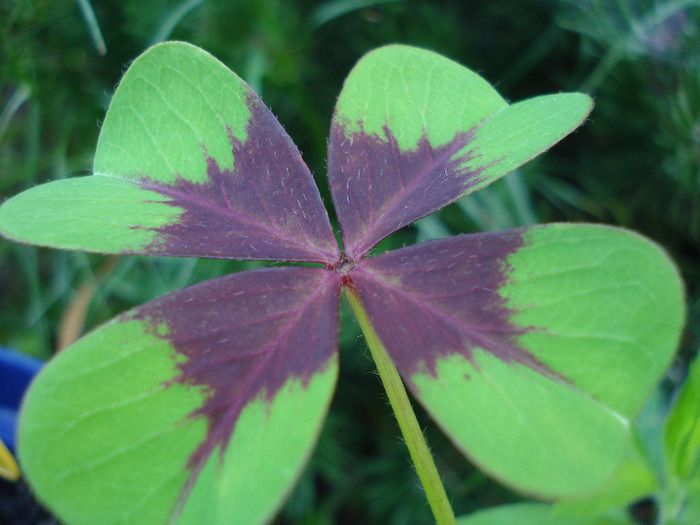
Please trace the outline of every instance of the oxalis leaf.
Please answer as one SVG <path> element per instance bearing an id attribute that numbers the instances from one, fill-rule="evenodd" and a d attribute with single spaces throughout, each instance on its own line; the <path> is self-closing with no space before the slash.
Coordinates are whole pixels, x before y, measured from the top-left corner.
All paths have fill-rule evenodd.
<path id="1" fill-rule="evenodd" d="M 338 299 L 342 288 L 358 297 L 376 333 L 411 389 L 455 443 L 485 469 L 516 488 L 544 496 L 569 496 L 599 488 L 624 460 L 630 421 L 672 357 L 683 319 L 682 290 L 676 270 L 661 249 L 635 234 L 603 226 L 559 224 L 440 240 L 366 258 L 373 245 L 392 232 L 489 183 L 551 146 L 583 121 L 592 101 L 582 94 L 557 94 L 508 105 L 481 77 L 437 54 L 404 46 L 387 46 L 364 56 L 347 79 L 334 114 L 329 145 L 329 180 L 346 253 L 342 258 L 317 189 L 295 146 L 258 97 L 234 74 L 204 51 L 183 43 L 166 43 L 151 48 L 132 64 L 117 89 L 101 130 L 93 175 L 49 183 L 14 197 L 0 207 L 0 231 L 9 238 L 48 246 L 104 252 L 317 262 L 323 268 L 281 267 L 243 272 L 186 288 L 131 310 L 84 337 L 46 366 L 27 394 L 20 422 L 19 459 L 38 497 L 67 523 L 259 523 L 268 520 L 291 487 L 311 449 L 333 392 L 337 370 Z"/>

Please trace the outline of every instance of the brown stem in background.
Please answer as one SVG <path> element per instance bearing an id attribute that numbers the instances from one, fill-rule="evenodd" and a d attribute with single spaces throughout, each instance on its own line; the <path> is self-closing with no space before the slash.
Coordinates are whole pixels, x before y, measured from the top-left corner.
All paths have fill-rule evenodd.
<path id="1" fill-rule="evenodd" d="M 79 338 L 84 332 L 87 311 L 94 295 L 98 287 L 114 268 L 119 260 L 119 257 L 108 257 L 99 268 L 94 278 L 89 279 L 80 285 L 64 313 L 59 326 L 56 351 L 57 353 L 69 346 Z"/>

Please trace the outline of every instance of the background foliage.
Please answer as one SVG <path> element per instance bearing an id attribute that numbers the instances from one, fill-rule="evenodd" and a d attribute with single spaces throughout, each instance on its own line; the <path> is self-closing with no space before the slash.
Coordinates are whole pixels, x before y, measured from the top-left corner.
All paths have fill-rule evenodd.
<path id="1" fill-rule="evenodd" d="M 399 42 L 433 49 L 481 73 L 510 101 L 545 93 L 582 90 L 593 95 L 597 105 L 588 123 L 552 151 L 495 184 L 387 239 L 378 249 L 395 248 L 415 241 L 458 233 L 564 220 L 614 223 L 639 231 L 665 246 L 681 267 L 689 291 L 689 324 L 683 347 L 650 411 L 664 410 L 700 343 L 700 4 L 697 0 L 507 0 L 496 2 L 405 0 L 261 0 L 254 2 L 234 0 L 110 0 L 72 3 L 41 0 L 0 1 L 0 198 L 6 198 L 40 182 L 89 173 L 100 125 L 113 90 L 127 64 L 151 44 L 166 39 L 185 40 L 205 48 L 239 74 L 264 98 L 302 151 L 329 203 L 325 182 L 326 139 L 333 105 L 348 71 L 363 53 L 383 44 Z M 340 385 L 314 457 L 277 522 L 281 523 L 431 523 L 431 517 L 357 327 L 343 308 Z M 76 335 L 129 308 L 183 286 L 259 263 L 101 256 L 41 249 L 0 241 L 0 344 L 46 359 Z M 520 498 L 473 469 L 419 411 L 457 514 Z M 96 23 L 84 15 L 93 7 Z"/>

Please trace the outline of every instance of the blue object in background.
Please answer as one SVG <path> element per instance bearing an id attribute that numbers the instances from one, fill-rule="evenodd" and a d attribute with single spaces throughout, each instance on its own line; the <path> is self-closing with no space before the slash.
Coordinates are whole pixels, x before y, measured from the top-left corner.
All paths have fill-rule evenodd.
<path id="1" fill-rule="evenodd" d="M 24 354 L 0 347 L 0 438 L 13 453 L 15 448 L 17 417 L 22 397 L 30 381 L 43 365 L 42 361 Z"/>

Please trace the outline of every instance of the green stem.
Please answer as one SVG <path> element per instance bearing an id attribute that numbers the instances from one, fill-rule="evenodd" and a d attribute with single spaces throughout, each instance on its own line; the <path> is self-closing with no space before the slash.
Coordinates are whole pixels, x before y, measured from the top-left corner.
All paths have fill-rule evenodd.
<path id="1" fill-rule="evenodd" d="M 413 411 L 407 394 L 397 370 L 383 346 L 379 340 L 356 293 L 352 288 L 346 287 L 345 290 L 347 298 L 357 318 L 373 358 L 376 364 L 380 377 L 388 396 L 418 475 L 424 488 L 431 509 L 438 525 L 456 525 L 456 520 L 425 439 Z"/>
<path id="2" fill-rule="evenodd" d="M 78 0 L 78 3 L 85 22 L 96 49 L 100 56 L 106 55 L 107 51 L 106 45 L 93 9 L 89 0 Z"/>

